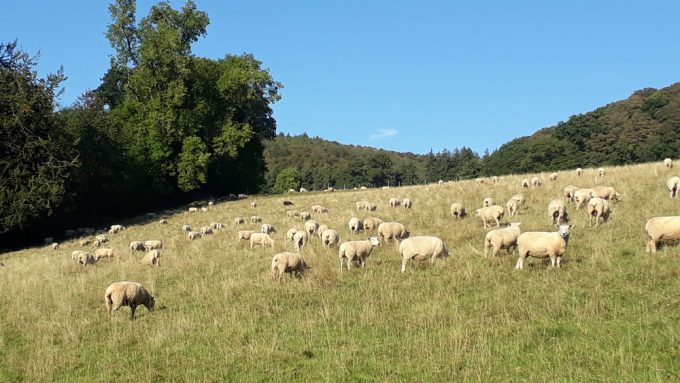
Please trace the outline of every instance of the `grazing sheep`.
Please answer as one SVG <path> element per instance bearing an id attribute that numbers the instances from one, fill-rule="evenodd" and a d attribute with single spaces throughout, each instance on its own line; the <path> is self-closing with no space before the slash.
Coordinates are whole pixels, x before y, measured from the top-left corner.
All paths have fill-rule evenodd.
<path id="1" fill-rule="evenodd" d="M 159 222 L 160 225 L 166 225 L 168 224 L 168 220 L 166 219 L 160 219 Z"/>
<path id="2" fill-rule="evenodd" d="M 498 228 L 500 228 L 500 223 L 503 218 L 505 213 L 504 209 L 500 206 L 496 205 L 490 206 L 475 210 L 475 217 L 478 217 L 482 219 L 484 227 L 485 228 L 489 227 L 487 222 L 496 222 Z"/>
<path id="3" fill-rule="evenodd" d="M 250 207 L 252 208 L 256 208 L 257 207 L 257 203 L 253 201 L 253 202 L 250 203 Z"/>
<path id="4" fill-rule="evenodd" d="M 148 251 L 155 249 L 163 249 L 163 245 L 161 241 L 159 240 L 149 240 L 144 243 L 145 250 Z"/>
<path id="5" fill-rule="evenodd" d="M 302 187 L 299 189 L 300 194 L 301 193 L 304 193 L 308 191 L 308 190 Z"/>
<path id="6" fill-rule="evenodd" d="M 491 206 L 496 204 L 495 200 L 493 198 L 489 197 L 485 198 L 484 198 L 483 202 L 482 207 L 486 207 Z"/>
<path id="7" fill-rule="evenodd" d="M 680 177 L 676 176 L 673 176 L 668 179 L 666 183 L 667 189 L 668 190 L 670 194 L 670 198 L 676 198 L 677 196 L 678 191 L 680 187 Z"/>
<path id="8" fill-rule="evenodd" d="M 181 229 L 181 230 L 183 233 L 187 233 L 193 230 L 191 228 L 188 224 L 184 224 Z"/>
<path id="9" fill-rule="evenodd" d="M 292 201 L 288 200 L 283 200 L 282 203 L 283 206 L 292 206 L 295 204 Z"/>
<path id="10" fill-rule="evenodd" d="M 453 218 L 464 218 L 466 215 L 465 207 L 460 203 L 453 203 L 450 208 L 450 212 Z"/>
<path id="11" fill-rule="evenodd" d="M 305 230 L 309 235 L 310 236 L 314 235 L 317 232 L 319 225 L 316 221 L 312 220 L 309 220 L 304 224 Z"/>
<path id="12" fill-rule="evenodd" d="M 524 188 L 529 188 L 530 184 L 529 179 L 524 178 L 524 179 L 521 180 L 521 187 Z"/>
<path id="13" fill-rule="evenodd" d="M 563 193 L 565 201 L 566 202 L 574 202 L 574 195 L 575 191 L 579 189 L 577 186 L 571 185 L 567 185 L 564 189 Z"/>
<path id="14" fill-rule="evenodd" d="M 501 249 L 506 249 L 508 254 L 512 254 L 517 246 L 517 240 L 521 232 L 520 226 L 522 222 L 515 222 L 504 228 L 492 230 L 486 234 L 484 248 L 484 256 L 487 256 L 489 248 L 493 248 L 492 254 L 494 258 Z"/>
<path id="15" fill-rule="evenodd" d="M 107 258 L 108 259 L 115 257 L 115 252 L 113 249 L 105 248 L 100 248 L 102 249 L 97 249 L 94 254 L 97 259 Z"/>
<path id="16" fill-rule="evenodd" d="M 476 183 L 483 184 L 485 183 L 485 180 L 482 178 L 476 178 L 475 181 Z"/>
<path id="17" fill-rule="evenodd" d="M 209 201 L 208 203 L 208 207 L 212 207 L 214 205 L 214 201 Z"/>
<path id="18" fill-rule="evenodd" d="M 650 239 L 646 245 L 646 253 L 654 253 L 657 251 L 657 247 L 660 242 L 680 241 L 680 216 L 667 216 L 665 217 L 655 217 L 648 220 L 645 226 L 645 228 Z"/>
<path id="19" fill-rule="evenodd" d="M 131 310 L 130 320 L 134 320 L 137 306 L 144 305 L 148 311 L 154 311 L 155 299 L 146 289 L 142 284 L 135 282 L 123 281 L 113 283 L 106 288 L 105 295 L 105 302 L 109 319 L 121 306 L 129 306 Z"/>
<path id="20" fill-rule="evenodd" d="M 313 205 L 311 208 L 312 211 L 318 213 L 327 213 L 328 211 L 328 209 L 327 208 L 320 205 Z"/>
<path id="21" fill-rule="evenodd" d="M 102 241 L 98 239 L 95 239 L 93 242 L 93 246 L 98 248 L 99 247 L 102 245 Z"/>
<path id="22" fill-rule="evenodd" d="M 243 217 L 236 217 L 234 220 L 235 225 L 244 224 L 245 224 L 245 221 Z"/>
<path id="23" fill-rule="evenodd" d="M 372 231 L 377 229 L 377 228 L 383 221 L 382 219 L 375 217 L 368 217 L 363 220 L 363 229 L 365 233 L 368 232 L 372 232 Z"/>
<path id="24" fill-rule="evenodd" d="M 344 261 L 346 260 L 348 272 L 350 269 L 350 264 L 354 263 L 359 267 L 365 267 L 365 260 L 371 253 L 374 247 L 381 245 L 379 241 L 376 237 L 370 237 L 366 240 L 360 241 L 347 241 L 342 243 L 339 248 L 339 253 L 340 267 L 342 271 Z"/>
<path id="25" fill-rule="evenodd" d="M 355 203 L 355 206 L 357 211 L 364 209 L 365 209 L 366 204 L 370 203 L 369 202 L 364 200 L 365 201 L 359 201 Z"/>
<path id="26" fill-rule="evenodd" d="M 439 181 L 438 179 L 438 185 L 440 185 L 444 184 L 444 181 L 440 179 Z"/>
<path id="27" fill-rule="evenodd" d="M 242 231 L 238 231 L 237 236 L 238 240 L 241 241 L 246 240 L 250 240 L 251 235 L 255 232 L 252 230 L 240 230 Z"/>
<path id="28" fill-rule="evenodd" d="M 134 252 L 135 251 L 145 251 L 144 243 L 140 241 L 131 241 L 129 247 L 130 251 Z"/>
<path id="29" fill-rule="evenodd" d="M 520 209 L 524 205 L 526 201 L 525 196 L 521 193 L 519 193 L 514 195 L 510 198 L 516 200 L 518 203 Z"/>
<path id="30" fill-rule="evenodd" d="M 554 172 L 549 175 L 549 180 L 552 181 L 556 181 L 558 178 L 558 173 Z"/>
<path id="31" fill-rule="evenodd" d="M 398 240 L 406 238 L 410 235 L 402 223 L 394 222 L 384 222 L 379 225 L 377 230 L 378 236 L 382 242 L 388 242 L 392 239 Z"/>
<path id="32" fill-rule="evenodd" d="M 293 239 L 293 244 L 297 252 L 300 253 L 301 249 L 306 245 L 308 239 L 308 235 L 307 232 L 303 231 L 299 231 L 294 234 Z"/>
<path id="33" fill-rule="evenodd" d="M 286 213 L 289 218 L 299 217 L 300 215 L 300 213 L 295 210 L 290 210 L 286 211 Z"/>
<path id="34" fill-rule="evenodd" d="M 100 241 L 100 243 L 104 243 L 109 241 L 107 236 L 103 234 L 102 234 L 95 236 L 95 239 Z"/>
<path id="35" fill-rule="evenodd" d="M 213 230 L 208 226 L 204 226 L 200 228 L 200 232 L 202 236 L 210 235 L 214 234 Z"/>
<path id="36" fill-rule="evenodd" d="M 218 222 L 214 222 L 210 224 L 210 228 L 215 231 L 224 229 L 223 228 L 223 224 Z"/>
<path id="37" fill-rule="evenodd" d="M 274 244 L 274 240 L 268 235 L 270 234 L 260 233 L 253 233 L 250 237 L 250 247 L 252 250 L 255 244 L 262 245 L 260 246 L 264 247 L 268 245 L 273 248 Z"/>
<path id="38" fill-rule="evenodd" d="M 248 197 L 246 194 L 240 193 L 237 196 L 238 199 L 244 199 Z"/>
<path id="39" fill-rule="evenodd" d="M 377 204 L 370 202 L 368 202 L 365 207 L 366 210 L 369 211 L 376 211 L 377 209 Z"/>
<path id="40" fill-rule="evenodd" d="M 595 217 L 595 226 L 598 226 L 600 218 L 603 218 L 604 222 L 608 220 L 611 213 L 610 206 L 608 200 L 602 198 L 594 197 L 589 200 L 587 207 L 587 212 L 589 216 L 589 223 L 592 228 L 592 218 Z"/>
<path id="41" fill-rule="evenodd" d="M 402 202 L 402 206 L 407 209 L 410 209 L 412 207 L 412 203 L 411 199 L 407 198 L 404 198 Z"/>
<path id="42" fill-rule="evenodd" d="M 265 234 L 276 233 L 276 229 L 274 225 L 268 224 L 263 224 L 262 223 L 260 232 Z"/>
<path id="43" fill-rule="evenodd" d="M 260 218 L 262 217 L 256 216 L 251 216 L 250 220 L 252 224 L 253 223 L 260 223 L 262 219 Z"/>
<path id="44" fill-rule="evenodd" d="M 599 177 L 601 178 L 605 176 L 606 172 L 605 168 L 601 167 L 597 169 L 598 174 L 598 178 Z"/>
<path id="45" fill-rule="evenodd" d="M 521 234 L 517 241 L 519 252 L 519 257 L 515 269 L 523 269 L 524 260 L 529 256 L 540 258 L 550 258 L 552 267 L 560 267 L 561 257 L 565 254 L 567 247 L 570 234 L 570 229 L 573 225 L 566 225 L 555 225 L 559 228 L 557 232 L 526 232 Z"/>
<path id="46" fill-rule="evenodd" d="M 84 240 L 80 240 L 79 243 L 80 246 L 83 247 L 91 244 L 91 240 L 87 239 L 82 239 Z"/>
<path id="47" fill-rule="evenodd" d="M 201 207 L 200 210 L 201 212 L 206 213 L 208 212 L 208 208 L 206 207 Z"/>
<path id="48" fill-rule="evenodd" d="M 294 242 L 294 235 L 296 234 L 297 230 L 296 228 L 292 228 L 288 230 L 286 234 L 286 239 L 290 241 L 290 242 Z"/>
<path id="49" fill-rule="evenodd" d="M 108 233 L 111 234 L 115 234 L 125 230 L 125 226 L 121 225 L 112 225 L 109 230 Z"/>
<path id="50" fill-rule="evenodd" d="M 193 213 L 198 212 L 198 208 L 196 207 L 190 207 L 189 209 L 188 207 L 188 212 Z"/>
<path id="51" fill-rule="evenodd" d="M 673 163 L 671 159 L 670 158 L 666 158 L 663 160 L 663 164 L 665 167 L 670 169 L 673 168 Z"/>
<path id="52" fill-rule="evenodd" d="M 363 229 L 363 224 L 362 220 L 357 217 L 353 217 L 349 219 L 348 225 L 349 229 L 353 236 L 354 235 L 358 232 L 358 231 Z"/>
<path id="53" fill-rule="evenodd" d="M 160 250 L 156 249 L 148 252 L 145 255 L 140 262 L 140 263 L 144 265 L 154 266 L 160 267 Z"/>
<path id="54" fill-rule="evenodd" d="M 323 232 L 321 239 L 322 243 L 325 248 L 330 248 L 335 246 L 339 241 L 340 237 L 339 238 L 339 234 L 336 230 L 330 229 L 328 229 Z"/>
<path id="55" fill-rule="evenodd" d="M 434 263 L 435 258 L 448 256 L 448 252 L 443 242 L 440 238 L 431 236 L 418 236 L 414 237 L 408 238 L 401 242 L 399 248 L 399 252 L 402 259 L 401 272 L 403 273 L 409 260 L 414 260 L 421 261 L 429 259 L 431 263 Z"/>
<path id="56" fill-rule="evenodd" d="M 91 253 L 87 252 L 82 252 L 81 250 L 81 252 L 77 254 L 77 263 L 82 264 L 84 268 L 88 265 L 93 265 L 99 260 L 96 256 Z"/>
<path id="57" fill-rule="evenodd" d="M 402 205 L 401 204 L 401 200 L 398 198 L 394 198 L 394 197 L 389 199 L 389 203 L 390 207 L 394 207 Z"/>
<path id="58" fill-rule="evenodd" d="M 577 189 L 574 193 L 573 199 L 576 204 L 576 210 L 579 210 L 581 206 L 588 203 L 588 202 L 592 197 L 592 189 L 588 189 L 582 188 L 581 189 Z"/>
<path id="59" fill-rule="evenodd" d="M 540 178 L 536 177 L 532 177 L 531 180 L 531 186 L 537 187 L 542 185 L 542 180 Z"/>
<path id="60" fill-rule="evenodd" d="M 622 197 L 621 194 L 617 193 L 613 187 L 607 186 L 596 186 L 591 189 L 591 197 L 597 197 L 608 200 L 613 201 L 621 201 Z"/>
<path id="61" fill-rule="evenodd" d="M 301 215 L 299 215 L 302 221 L 306 221 L 310 219 L 311 218 L 311 214 L 308 212 L 304 211 L 299 214 Z"/>
<path id="62" fill-rule="evenodd" d="M 320 239 L 322 237 L 323 231 L 327 230 L 329 228 L 328 225 L 324 224 L 320 224 L 316 230 L 316 236 L 317 234 Z"/>
<path id="63" fill-rule="evenodd" d="M 79 255 L 84 252 L 80 250 L 74 250 L 72 253 L 72 260 L 76 263 L 78 263 Z"/>
<path id="64" fill-rule="evenodd" d="M 577 176 L 581 176 L 583 173 L 583 169 L 579 167 L 579 169 L 578 167 L 575 171 Z"/>
<path id="65" fill-rule="evenodd" d="M 506 203 L 506 209 L 511 217 L 513 217 L 518 213 L 519 209 L 519 203 L 517 200 L 510 198 Z"/>
<path id="66" fill-rule="evenodd" d="M 276 278 L 280 281 L 285 272 L 292 274 L 294 271 L 299 277 L 307 269 L 309 268 L 304 260 L 299 254 L 288 252 L 282 252 L 273 256 L 271 267 L 271 275 L 272 279 Z"/>
<path id="67" fill-rule="evenodd" d="M 54 250 L 58 250 L 59 248 L 59 244 L 55 242 L 51 244 L 52 249 Z"/>
<path id="68" fill-rule="evenodd" d="M 54 242 L 53 237 L 46 237 L 45 239 L 44 237 L 44 242 L 42 242 L 46 245 L 49 245 Z"/>
<path id="69" fill-rule="evenodd" d="M 189 240 L 193 240 L 201 238 L 201 233 L 199 232 L 194 231 L 190 231 L 187 235 Z"/>
<path id="70" fill-rule="evenodd" d="M 560 224 L 565 223 L 568 219 L 565 203 L 560 199 L 554 199 L 549 202 L 548 207 L 548 215 L 550 218 L 550 224 Z"/>

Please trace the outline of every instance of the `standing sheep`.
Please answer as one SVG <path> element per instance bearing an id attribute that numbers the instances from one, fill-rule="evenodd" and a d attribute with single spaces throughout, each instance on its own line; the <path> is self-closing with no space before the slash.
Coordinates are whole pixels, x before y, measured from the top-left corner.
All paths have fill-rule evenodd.
<path id="1" fill-rule="evenodd" d="M 129 248 L 131 252 L 138 251 L 143 251 L 145 250 L 144 243 L 140 241 L 133 241 L 131 242 L 130 243 Z"/>
<path id="2" fill-rule="evenodd" d="M 403 224 L 396 222 L 382 222 L 378 227 L 377 231 L 381 242 L 388 242 L 392 239 L 398 240 L 402 239 L 407 238 L 409 234 Z"/>
<path id="3" fill-rule="evenodd" d="M 339 253 L 340 267 L 342 271 L 344 261 L 346 260 L 348 272 L 350 269 L 350 264 L 354 263 L 359 267 L 365 267 L 365 260 L 371 253 L 374 247 L 381 245 L 379 241 L 376 237 L 370 237 L 366 240 L 362 241 L 347 241 L 342 243 L 339 248 Z"/>
<path id="4" fill-rule="evenodd" d="M 669 158 L 665 158 L 663 161 L 663 165 L 667 168 L 669 169 L 673 168 L 673 163 L 671 159 Z"/>
<path id="5" fill-rule="evenodd" d="M 289 218 L 299 217 L 300 215 L 300 213 L 295 210 L 290 210 L 286 211 L 286 213 Z"/>
<path id="6" fill-rule="evenodd" d="M 250 207 L 252 208 L 256 208 L 257 207 L 257 203 L 253 201 L 253 202 L 250 203 Z"/>
<path id="7" fill-rule="evenodd" d="M 489 248 L 493 248 L 492 254 L 494 258 L 501 249 L 506 249 L 508 254 L 512 254 L 517 246 L 517 240 L 521 232 L 520 226 L 522 222 L 517 222 L 515 223 L 511 223 L 507 228 L 491 230 L 486 234 L 484 246 L 484 256 L 487 256 Z"/>
<path id="8" fill-rule="evenodd" d="M 104 258 L 110 259 L 115 257 L 115 252 L 113 249 L 105 248 L 100 248 L 102 249 L 97 249 L 94 254 L 95 258 L 97 258 L 97 260 Z"/>
<path id="9" fill-rule="evenodd" d="M 670 198 L 676 198 L 680 187 L 680 177 L 676 176 L 673 176 L 668 179 L 666 183 L 667 189 L 668 190 L 670 194 Z"/>
<path id="10" fill-rule="evenodd" d="M 377 229 L 377 228 L 383 221 L 382 219 L 375 217 L 368 217 L 363 220 L 363 227 L 364 233 L 368 232 L 372 232 L 372 231 Z"/>
<path id="11" fill-rule="evenodd" d="M 322 243 L 325 248 L 330 248 L 335 246 L 339 241 L 339 234 L 336 230 L 330 229 L 328 229 L 323 232 L 321 239 Z"/>
<path id="12" fill-rule="evenodd" d="M 404 198 L 402 202 L 402 206 L 407 209 L 410 209 L 412 207 L 412 203 L 411 199 L 407 198 Z"/>
<path id="13" fill-rule="evenodd" d="M 574 202 L 574 196 L 575 192 L 580 188 L 578 187 L 573 185 L 569 185 L 564 188 L 563 193 L 563 197 L 564 195 L 565 202 L 569 203 Z"/>
<path id="14" fill-rule="evenodd" d="M 608 200 L 601 198 L 595 197 L 590 199 L 587 206 L 587 212 L 589 216 L 589 224 L 592 228 L 592 218 L 595 217 L 595 225 L 598 226 L 600 218 L 603 218 L 604 222 L 608 220 L 611 213 L 610 206 Z"/>
<path id="15" fill-rule="evenodd" d="M 144 243 L 145 250 L 148 251 L 155 249 L 163 249 L 163 245 L 161 241 L 159 240 L 149 240 Z"/>
<path id="16" fill-rule="evenodd" d="M 401 242 L 399 248 L 399 252 L 402 259 L 401 272 L 403 273 L 409 260 L 414 260 L 421 261 L 429 259 L 432 264 L 436 257 L 445 257 L 449 255 L 447 250 L 443 242 L 440 238 L 432 236 L 417 236 L 415 237 L 408 238 Z"/>
<path id="17" fill-rule="evenodd" d="M 348 227 L 350 231 L 354 236 L 358 231 L 363 229 L 363 222 L 357 217 L 351 217 L 348 223 Z"/>
<path id="18" fill-rule="evenodd" d="M 496 222 L 498 228 L 500 228 L 500 223 L 503 218 L 505 213 L 504 209 L 500 206 L 496 205 L 490 206 L 475 210 L 475 217 L 478 217 L 482 219 L 484 227 L 485 228 L 489 227 L 487 222 Z"/>
<path id="19" fill-rule="evenodd" d="M 286 239 L 292 243 L 294 242 L 294 235 L 296 234 L 297 230 L 296 228 L 292 228 L 288 230 L 286 234 Z"/>
<path id="20" fill-rule="evenodd" d="M 200 233 L 202 236 L 211 235 L 213 234 L 213 230 L 208 226 L 204 226 L 200 228 Z"/>
<path id="21" fill-rule="evenodd" d="M 154 266 L 160 267 L 160 250 L 156 249 L 148 252 L 145 255 L 140 262 L 140 263 L 144 265 Z"/>
<path id="22" fill-rule="evenodd" d="M 51 244 L 52 249 L 54 250 L 58 250 L 59 248 L 59 243 L 54 242 L 54 243 Z"/>
<path id="23" fill-rule="evenodd" d="M 166 225 L 168 224 L 168 220 L 166 219 L 160 219 L 159 222 L 160 225 Z"/>
<path id="24" fill-rule="evenodd" d="M 262 223 L 260 232 L 265 234 L 276 233 L 276 229 L 274 225 L 268 224 L 263 224 Z"/>
<path id="25" fill-rule="evenodd" d="M 308 239 L 308 235 L 306 231 L 299 231 L 294 234 L 293 238 L 293 242 L 295 249 L 298 253 L 300 253 L 302 248 L 306 245 Z"/>
<path id="26" fill-rule="evenodd" d="M 537 187 L 542 185 L 542 181 L 541 179 L 537 177 L 533 177 L 531 180 L 531 186 Z"/>
<path id="27" fill-rule="evenodd" d="M 245 221 L 243 217 L 236 217 L 234 220 L 235 225 L 244 224 L 245 224 Z M 191 230 L 190 227 L 189 230 Z"/>
<path id="28" fill-rule="evenodd" d="M 212 222 L 210 225 L 210 227 L 213 231 L 222 230 L 223 228 L 223 224 L 218 222 Z"/>
<path id="29" fill-rule="evenodd" d="M 187 235 L 189 240 L 193 240 L 201 238 L 201 233 L 199 232 L 194 231 L 190 231 Z"/>
<path id="30" fill-rule="evenodd" d="M 524 260 L 529 256 L 540 258 L 550 258 L 552 267 L 560 267 L 561 257 L 565 254 L 567 247 L 572 225 L 555 225 L 559 228 L 557 232 L 526 232 L 521 234 L 518 238 L 517 243 L 519 251 L 519 257 L 515 269 L 523 269 Z"/>
<path id="31" fill-rule="evenodd" d="M 250 237 L 250 248 L 253 249 L 255 244 L 262 245 L 260 246 L 264 247 L 268 245 L 273 248 L 274 244 L 274 240 L 268 235 L 270 234 L 260 233 L 253 233 Z"/>
<path id="32" fill-rule="evenodd" d="M 600 178 L 601 178 L 605 176 L 606 172 L 605 168 L 601 167 L 597 169 L 599 179 Z"/>
<path id="33" fill-rule="evenodd" d="M 513 217 L 518 213 L 519 209 L 519 202 L 511 197 L 506 203 L 506 209 L 511 217 Z"/>
<path id="34" fill-rule="evenodd" d="M 328 211 L 328 209 L 320 205 L 313 205 L 311 208 L 312 211 L 318 213 L 327 213 Z"/>
<path id="35" fill-rule="evenodd" d="M 140 283 L 125 281 L 113 283 L 106 288 L 105 295 L 105 302 L 108 315 L 111 319 L 113 313 L 123 306 L 129 306 L 131 310 L 130 320 L 135 320 L 135 311 L 138 305 L 144 305 L 148 311 L 153 311 L 155 304 L 155 299 Z"/>
<path id="36" fill-rule="evenodd" d="M 252 224 L 253 223 L 260 223 L 262 219 L 258 216 L 251 216 L 250 220 Z"/>
<path id="37" fill-rule="evenodd" d="M 596 186 L 591 189 L 591 197 L 597 197 L 608 200 L 613 201 L 621 201 L 622 197 L 621 194 L 617 193 L 613 187 L 607 186 Z"/>
<path id="38" fill-rule="evenodd" d="M 465 208 L 462 203 L 452 203 L 450 210 L 451 216 L 458 219 L 463 218 L 467 215 L 466 214 Z"/>
<path id="39" fill-rule="evenodd" d="M 89 239 L 79 240 L 79 245 L 82 247 L 87 246 L 91 244 L 91 241 Z"/>
<path id="40" fill-rule="evenodd" d="M 650 238 L 646 245 L 646 253 L 655 253 L 659 242 L 667 242 L 680 240 L 680 216 L 667 216 L 665 217 L 655 217 L 648 220 L 645 226 L 647 233 Z"/>
<path id="41" fill-rule="evenodd" d="M 125 226 L 121 225 L 112 225 L 109 230 L 109 234 L 115 234 L 125 230 Z"/>
<path id="42" fill-rule="evenodd" d="M 182 233 L 187 233 L 193 230 L 191 228 L 188 224 L 184 224 L 181 229 Z"/>
<path id="43" fill-rule="evenodd" d="M 576 210 L 579 210 L 581 206 L 588 203 L 588 202 L 592 197 L 592 189 L 588 189 L 580 188 L 582 189 L 577 189 L 574 193 L 574 201 L 576 204 Z"/>
<path id="44" fill-rule="evenodd" d="M 188 210 L 189 213 L 194 213 L 198 212 L 198 208 L 196 207 L 189 207 Z"/>
<path id="45" fill-rule="evenodd" d="M 525 196 L 521 193 L 519 193 L 514 195 L 510 198 L 515 200 L 518 202 L 519 208 L 523 207 L 526 201 Z"/>
<path id="46" fill-rule="evenodd" d="M 77 254 L 77 262 L 78 264 L 82 264 L 83 266 L 84 267 L 88 265 L 93 265 L 99 260 L 96 256 L 91 253 L 87 252 L 82 252 L 82 251 Z"/>
<path id="47" fill-rule="evenodd" d="M 280 281 L 284 273 L 291 273 L 295 272 L 299 277 L 308 267 L 306 263 L 299 254 L 288 252 L 283 252 L 275 255 L 273 257 L 271 265 L 271 273 L 272 279 L 276 278 Z"/>
<path id="48" fill-rule="evenodd" d="M 310 219 L 311 218 L 311 214 L 308 212 L 304 211 L 300 213 L 299 217 L 300 217 L 302 221 L 306 221 Z"/>
<path id="49" fill-rule="evenodd" d="M 560 199 L 554 199 L 549 202 L 548 207 L 548 214 L 550 218 L 550 224 L 561 224 L 566 222 L 568 218 L 565 203 Z"/>
<path id="50" fill-rule="evenodd" d="M 319 224 L 314 220 L 310 220 L 306 222 L 305 221 L 304 227 L 309 236 L 313 236 L 317 231 L 319 227 Z"/>
<path id="51" fill-rule="evenodd" d="M 490 197 L 485 197 L 483 201 L 482 207 L 486 207 L 491 206 L 496 204 L 495 200 L 494 199 Z"/>
<path id="52" fill-rule="evenodd" d="M 524 178 L 524 179 L 521 180 L 521 187 L 524 188 L 529 188 L 530 184 L 529 179 Z"/>
<path id="53" fill-rule="evenodd" d="M 583 173 L 583 169 L 579 167 L 579 168 L 576 169 L 575 172 L 577 176 L 581 176 Z"/>
<path id="54" fill-rule="evenodd" d="M 240 230 L 242 231 L 238 231 L 237 236 L 238 241 L 249 240 L 250 240 L 251 235 L 255 232 L 252 230 Z"/>
<path id="55" fill-rule="evenodd" d="M 552 181 L 556 181 L 558 178 L 558 173 L 554 172 L 549 175 L 549 180 Z"/>
<path id="56" fill-rule="evenodd" d="M 401 200 L 398 198 L 393 198 L 395 197 L 391 198 L 390 197 L 389 203 L 390 207 L 394 207 L 402 205 L 401 204 Z"/>
<path id="57" fill-rule="evenodd" d="M 329 228 L 328 225 L 324 224 L 320 224 L 322 225 L 319 225 L 316 231 L 316 235 L 320 238 L 322 237 L 323 232 Z"/>

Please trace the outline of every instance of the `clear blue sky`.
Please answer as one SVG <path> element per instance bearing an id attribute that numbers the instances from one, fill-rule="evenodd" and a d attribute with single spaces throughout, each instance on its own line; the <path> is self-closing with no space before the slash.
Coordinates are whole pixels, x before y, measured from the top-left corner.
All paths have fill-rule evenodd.
<path id="1" fill-rule="evenodd" d="M 195 0 L 198 8 L 208 13 L 211 22 L 206 36 L 193 46 L 195 55 L 219 59 L 228 53 L 253 53 L 284 86 L 281 101 L 274 106 L 279 131 L 294 134 L 302 133 L 347 143 L 420 153 L 467 146 L 481 154 L 486 148 L 492 151 L 505 142 L 630 95 L 635 90 L 646 87 L 660 88 L 680 81 L 680 1 L 417 1 L 245 1 Z M 106 1 L 81 0 L 75 1 L 6 1 L 0 14 L 0 37 L 4 42 L 18 39 L 23 50 L 41 53 L 39 73 L 53 72 L 62 64 L 68 79 L 60 104 L 69 106 L 84 90 L 96 88 L 108 67 L 111 50 L 104 35 L 109 18 Z M 153 1 L 138 1 L 138 17 L 146 16 Z M 184 1 L 170 2 L 177 9 Z"/>

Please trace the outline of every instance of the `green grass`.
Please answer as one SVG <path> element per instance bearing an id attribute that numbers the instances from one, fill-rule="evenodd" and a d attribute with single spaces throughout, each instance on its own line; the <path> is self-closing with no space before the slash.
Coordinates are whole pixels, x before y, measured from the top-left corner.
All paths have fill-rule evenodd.
<path id="1" fill-rule="evenodd" d="M 603 180 L 597 180 L 592 169 L 579 178 L 566 171 L 553 183 L 543 174 L 544 186 L 524 191 L 528 202 L 515 221 L 522 221 L 522 231 L 548 230 L 547 202 L 560 196 L 567 183 L 584 187 L 609 184 L 624 194 L 625 201 L 613 205 L 612 219 L 597 228 L 589 228 L 586 213 L 568 205 L 574 226 L 562 269 L 549 269 L 542 260 L 529 258 L 523 271 L 513 270 L 517 256 L 483 257 L 483 239 L 486 231 L 475 217 L 455 221 L 447 213 L 451 202 L 463 202 L 471 213 L 489 195 L 501 204 L 518 191 L 521 176 L 507 176 L 498 184 L 465 182 L 381 190 L 260 197 L 216 205 L 209 213 L 172 214 L 166 227 L 154 222 L 130 226 L 121 234 L 109 236 L 120 257 L 84 269 L 73 264 L 69 255 L 78 241 L 62 243 L 60 250 L 33 248 L 0 256 L 5 265 L 0 272 L 0 382 L 191 381 L 465 381 L 665 382 L 680 380 L 680 277 L 680 246 L 663 246 L 657 254 L 646 255 L 644 223 L 654 215 L 678 215 L 680 200 L 669 200 L 663 184 L 673 172 L 654 164 L 609 169 Z M 402 275 L 396 244 L 383 244 L 368 258 L 366 269 L 340 272 L 337 250 L 325 250 L 315 236 L 302 253 L 312 267 L 303 278 L 285 278 L 282 283 L 271 282 L 269 270 L 272 254 L 293 248 L 284 241 L 287 228 L 304 226 L 300 220 L 288 218 L 280 200 L 292 199 L 300 212 L 318 203 L 331 209 L 328 214 L 313 214 L 313 218 L 339 231 L 342 240 L 351 239 L 346 223 L 351 216 L 375 216 L 404 223 L 413 235 L 436 235 L 444 239 L 452 256 L 434 263 L 410 263 Z M 156 297 L 156 310 L 150 313 L 140 306 L 135 322 L 128 320 L 129 308 L 123 308 L 109 321 L 103 300 L 105 287 L 117 280 L 141 281 Z M 236 230 L 257 227 L 253 224 L 234 227 L 233 217 L 256 215 L 277 226 L 275 249 L 251 249 L 236 241 Z M 165 245 L 160 268 L 142 267 L 126 247 L 131 240 L 162 239 Z M 227 229 L 200 240 L 190 241 L 179 230 L 184 222 L 196 229 L 213 221 L 222 221 Z M 415 202 L 412 210 L 388 208 L 390 197 L 409 197 Z M 380 204 L 376 213 L 354 212 L 354 202 L 365 199 Z M 253 199 L 259 203 L 255 210 L 248 206 Z"/>

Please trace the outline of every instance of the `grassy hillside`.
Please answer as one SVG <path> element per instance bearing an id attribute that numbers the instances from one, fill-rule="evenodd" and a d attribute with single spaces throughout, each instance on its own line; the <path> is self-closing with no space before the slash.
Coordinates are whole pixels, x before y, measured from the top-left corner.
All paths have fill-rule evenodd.
<path id="1" fill-rule="evenodd" d="M 680 379 L 679 334 L 680 246 L 665 246 L 656 255 L 645 254 L 645 221 L 653 216 L 678 214 L 680 200 L 670 200 L 664 186 L 667 177 L 678 172 L 655 163 L 611 168 L 602 180 L 590 168 L 580 177 L 564 171 L 554 183 L 543 173 L 544 186 L 523 191 L 528 201 L 518 217 L 524 231 L 551 230 L 546 205 L 570 183 L 584 187 L 607 183 L 624 194 L 624 201 L 614 205 L 611 221 L 590 229 L 585 211 L 569 207 L 574 227 L 561 270 L 550 269 L 540 260 L 530 259 L 522 272 L 513 269 L 517 256 L 483 257 L 482 244 L 486 231 L 475 217 L 454 221 L 448 213 L 450 203 L 461 201 L 472 211 L 487 195 L 502 203 L 520 190 L 520 176 L 506 176 L 498 184 L 470 182 L 334 193 L 278 195 L 217 204 L 209 213 L 173 214 L 165 227 L 153 222 L 132 224 L 121 234 L 109 236 L 120 256 L 84 269 L 73 264 L 70 255 L 77 241 L 62 243 L 60 249 L 34 248 L 1 255 L 0 282 L 0 382 L 45 381 L 406 381 L 674 381 Z M 343 241 L 351 238 L 346 223 L 353 215 L 368 216 L 353 210 L 356 201 L 365 199 L 379 203 L 375 216 L 404 223 L 412 234 L 440 235 L 451 252 L 450 258 L 409 266 L 402 275 L 396 243 L 382 244 L 368 259 L 365 269 L 340 272 L 337 250 L 325 250 L 314 237 L 302 253 L 312 267 L 302 279 L 287 278 L 281 283 L 270 281 L 269 270 L 272 254 L 293 248 L 284 239 L 288 227 L 302 228 L 303 222 L 286 216 L 281 200 L 290 198 L 300 212 L 319 202 L 331 210 L 326 214 L 313 214 L 313 218 L 339 231 Z M 149 313 L 140 306 L 137 321 L 128 321 L 129 309 L 125 308 L 108 320 L 103 300 L 104 291 L 111 282 L 128 279 L 143 283 L 156 297 L 156 311 Z M 278 228 L 274 249 L 251 249 L 236 241 L 235 217 L 257 215 Z M 130 240 L 162 239 L 165 245 L 160 269 L 139 266 L 140 255 L 127 252 Z M 196 228 L 214 221 L 226 223 L 225 231 L 191 242 L 179 230 L 184 222 Z M 390 197 L 409 197 L 415 202 L 412 210 L 389 208 Z M 248 207 L 256 199 L 258 208 Z"/>

